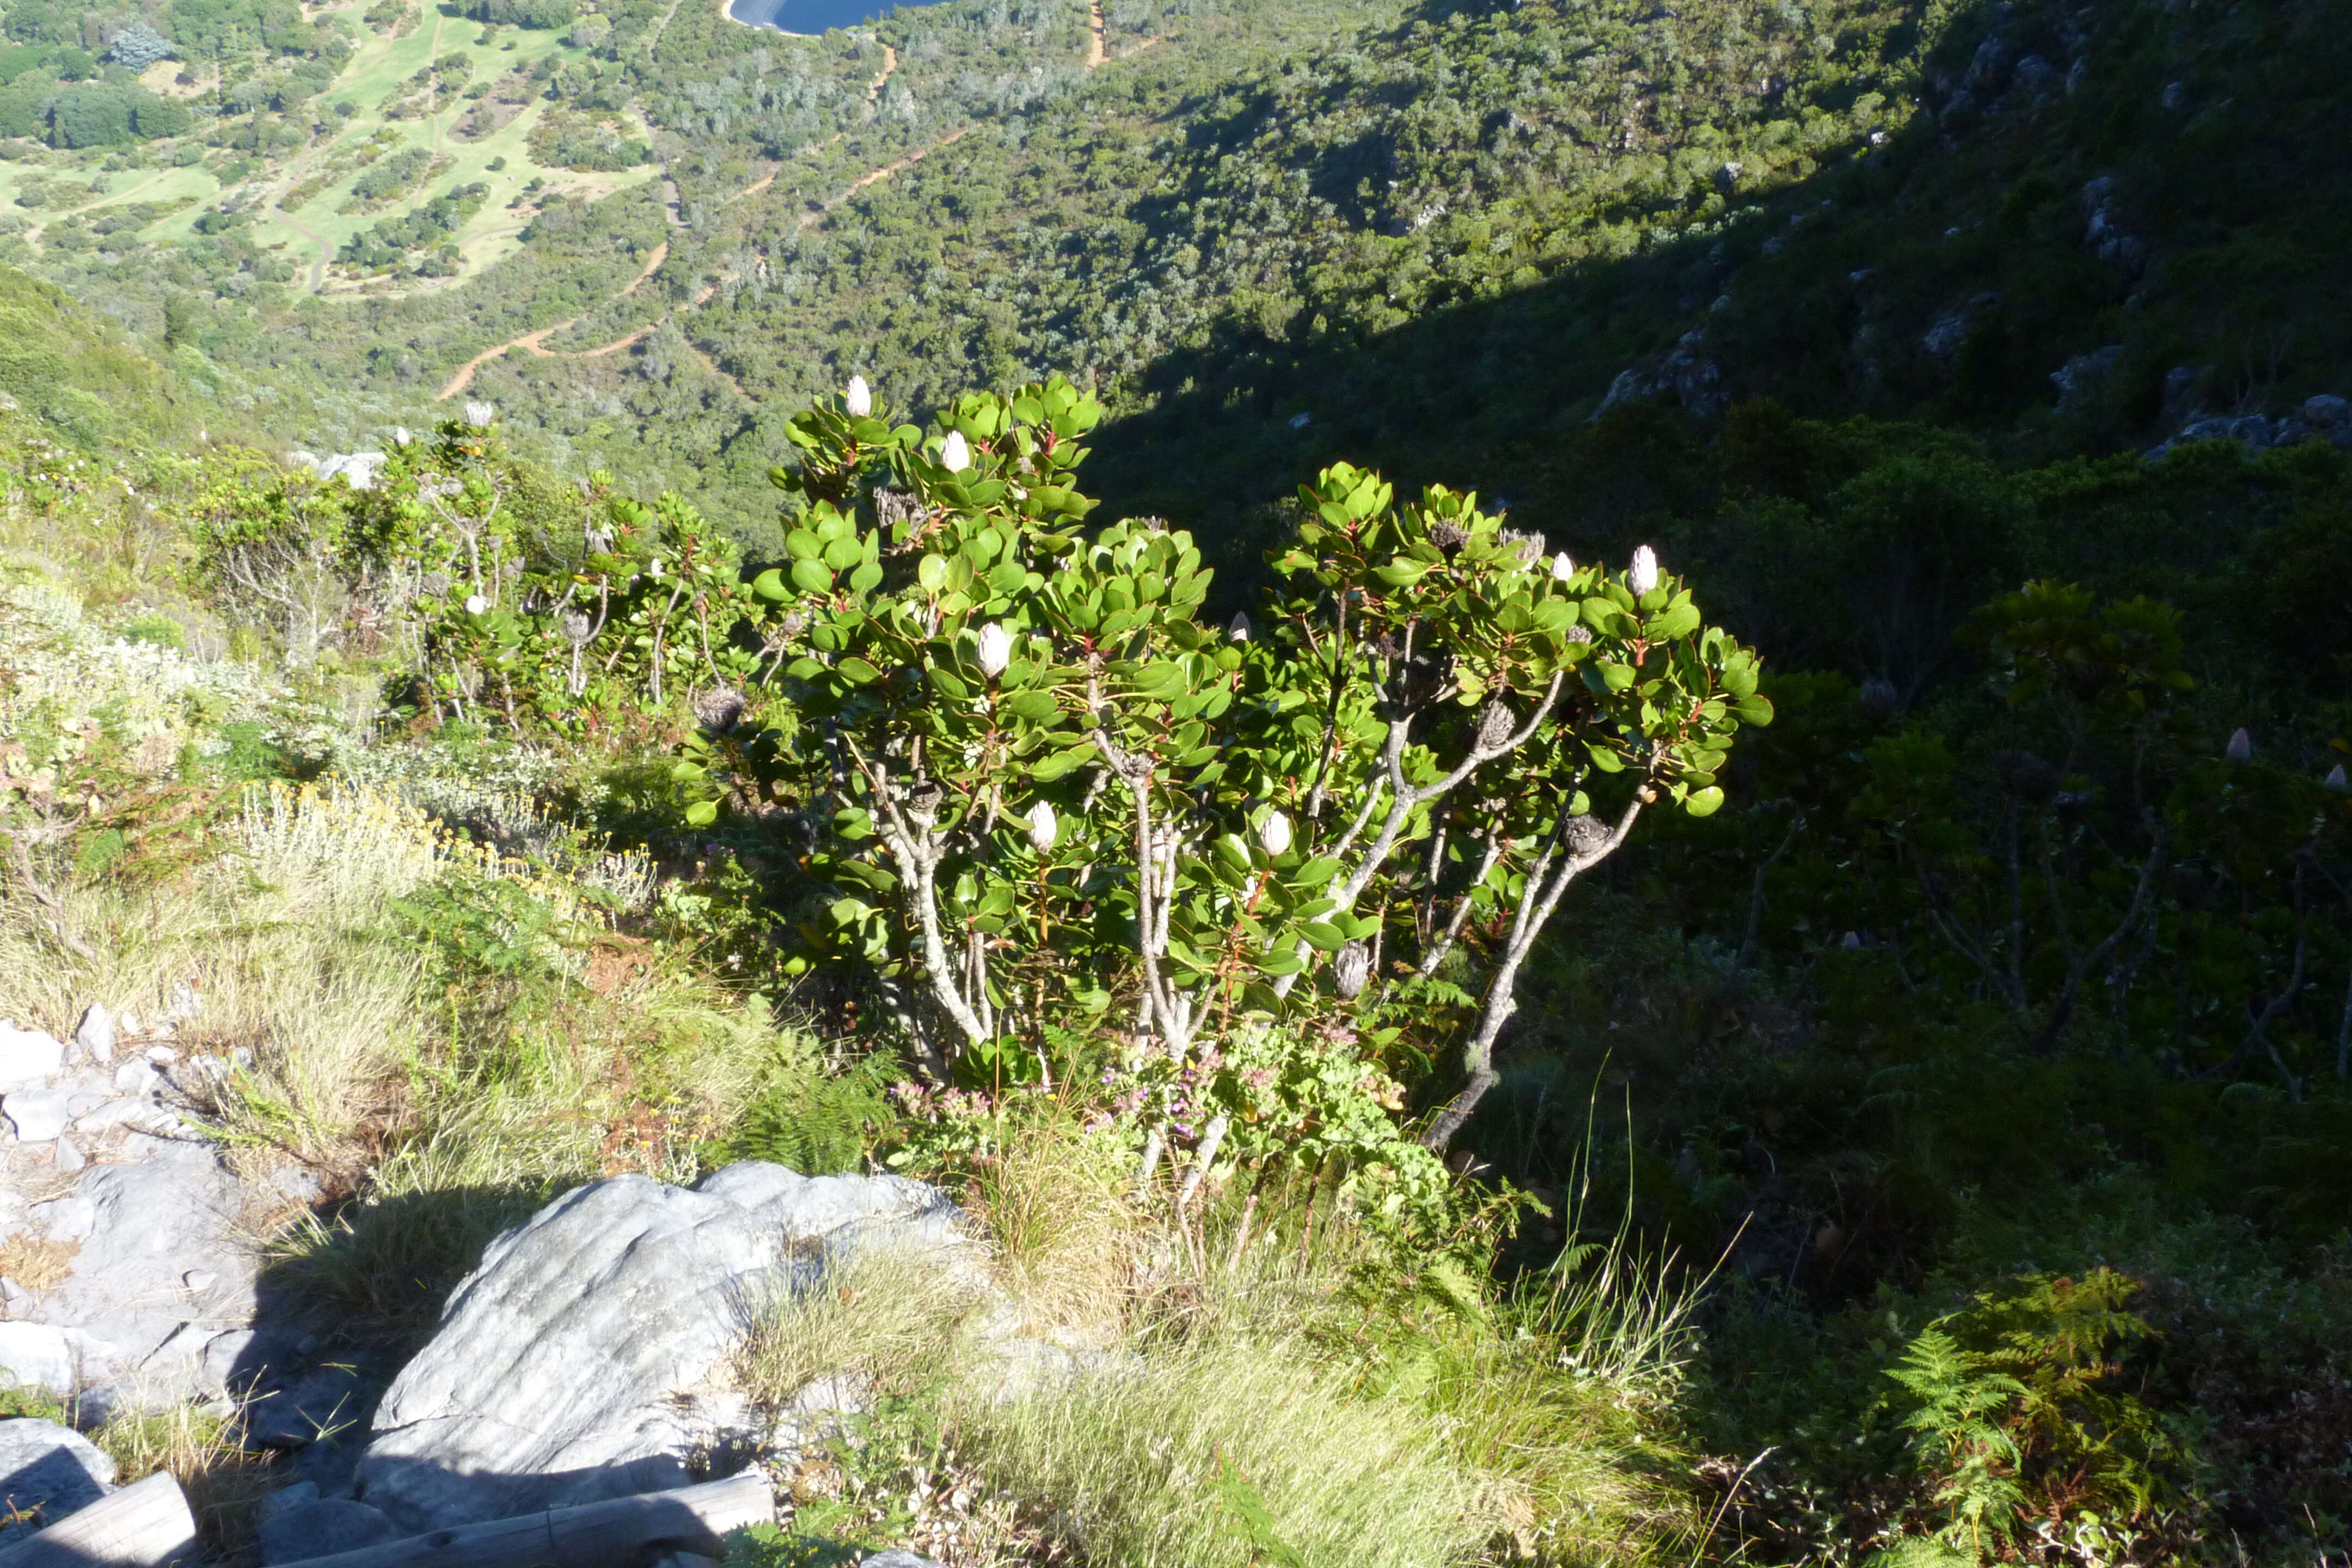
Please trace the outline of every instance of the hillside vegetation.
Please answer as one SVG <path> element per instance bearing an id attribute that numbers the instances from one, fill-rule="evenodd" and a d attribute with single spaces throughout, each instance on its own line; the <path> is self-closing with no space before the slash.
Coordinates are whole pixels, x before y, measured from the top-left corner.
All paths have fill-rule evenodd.
<path id="1" fill-rule="evenodd" d="M 2352 1527 L 2352 366 L 2339 314 L 2352 193 L 2329 136 L 2351 83 L 2340 6 L 1259 3 L 939 4 L 805 40 L 635 0 L 562 16 L 276 12 L 217 34 L 184 128 L 146 141 L 103 23 L 10 8 L 5 68 L 50 118 L 0 166 L 50 191 L 0 243 L 0 488 L 6 499 L 0 710 L 13 973 L 1 1006 L 56 1026 L 93 985 L 154 990 L 192 963 L 230 986 L 219 1050 L 248 1049 L 223 1123 L 322 1173 L 329 1197 L 283 1249 L 377 1342 L 412 1340 L 490 1234 L 566 1184 L 623 1169 L 682 1178 L 740 1157 L 923 1175 L 953 1187 L 991 1237 L 998 1277 L 1126 1371 L 1059 1402 L 976 1399 L 952 1346 L 967 1307 L 884 1278 L 845 1284 L 876 1316 L 766 1322 L 746 1352 L 779 1394 L 835 1369 L 874 1380 L 866 1423 L 801 1470 L 762 1566 L 910 1541 L 949 1563 L 2061 1564 L 2334 1564 Z M 63 89 L 95 82 L 131 102 L 124 138 L 77 148 Z M 260 231 L 299 218 L 351 256 L 312 275 Z M 356 485 L 280 452 L 380 452 Z M 282 74 L 328 84 L 295 100 L 236 92 Z"/>

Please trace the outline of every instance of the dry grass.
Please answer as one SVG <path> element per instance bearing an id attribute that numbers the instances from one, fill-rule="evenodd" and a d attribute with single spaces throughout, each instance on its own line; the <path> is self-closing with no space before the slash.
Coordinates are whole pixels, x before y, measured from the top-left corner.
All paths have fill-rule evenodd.
<path id="1" fill-rule="evenodd" d="M 1058 1389 L 1004 1405 L 972 1404 L 959 1414 L 958 1447 L 1003 1489 L 1053 1505 L 1052 1535 L 1082 1560 L 1136 1568 L 1244 1568 L 1288 1551 L 1315 1568 L 1419 1568 L 1469 1560 L 1500 1522 L 1486 1510 L 1477 1476 L 1457 1465 L 1429 1421 L 1410 1401 L 1359 1398 L 1348 1370 L 1295 1339 L 1236 1336 L 1163 1348 L 1139 1364 L 1097 1372 Z M 1253 1531 L 1246 1509 L 1254 1500 L 1272 1521 L 1267 1531 Z"/>
<path id="2" fill-rule="evenodd" d="M 1130 1300 L 1139 1217 L 1128 1194 L 1129 1159 L 1120 1149 L 1065 1122 L 1045 1122 L 1007 1140 L 994 1156 L 978 1166 L 968 1183 L 967 1203 L 993 1246 L 998 1277 L 1038 1327 L 1082 1329 L 1118 1324 Z"/>
<path id="3" fill-rule="evenodd" d="M 80 1253 L 79 1241 L 46 1241 L 34 1239 L 27 1234 L 17 1234 L 0 1243 L 0 1277 L 10 1279 L 30 1290 L 39 1293 L 63 1282 L 70 1272 L 72 1260 Z"/>
<path id="4" fill-rule="evenodd" d="M 765 1409 L 782 1410 L 807 1384 L 827 1376 L 852 1374 L 884 1391 L 902 1394 L 918 1390 L 966 1361 L 964 1340 L 986 1298 L 977 1284 L 943 1264 L 936 1252 L 860 1247 L 846 1258 L 826 1258 L 765 1300 L 750 1303 L 750 1326 L 738 1358 L 738 1376 Z"/>
<path id="5" fill-rule="evenodd" d="M 285 1482 L 267 1458 L 245 1450 L 237 1420 L 177 1406 L 155 1415 L 113 1416 L 90 1435 L 94 1442 L 116 1460 L 118 1483 L 126 1484 L 163 1470 L 178 1479 L 194 1517 L 205 1558 L 218 1568 L 239 1568 L 257 1562 L 257 1508 L 262 1495 Z"/>

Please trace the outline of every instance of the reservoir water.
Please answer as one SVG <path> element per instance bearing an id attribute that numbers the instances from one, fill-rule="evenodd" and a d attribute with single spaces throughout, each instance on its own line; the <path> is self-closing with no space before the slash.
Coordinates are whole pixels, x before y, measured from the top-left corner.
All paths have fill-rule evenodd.
<path id="1" fill-rule="evenodd" d="M 727 14 L 738 22 L 752 26 L 772 27 L 793 34 L 820 35 L 831 28 L 851 28 L 898 8 L 885 0 L 731 0 Z"/>

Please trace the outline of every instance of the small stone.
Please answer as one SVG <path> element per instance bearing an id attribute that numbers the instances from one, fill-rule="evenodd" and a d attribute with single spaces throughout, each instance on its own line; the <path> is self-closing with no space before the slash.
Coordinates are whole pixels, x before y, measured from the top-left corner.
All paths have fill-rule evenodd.
<path id="1" fill-rule="evenodd" d="M 93 1002 L 82 1016 L 73 1041 L 94 1062 L 103 1065 L 112 1062 L 116 1048 L 117 1031 L 114 1020 L 101 1003 Z"/>
<path id="2" fill-rule="evenodd" d="M 241 1395 L 257 1374 L 266 1370 L 269 1358 L 258 1334 L 251 1329 L 236 1329 L 219 1333 L 206 1342 L 200 1359 L 210 1384 Z"/>
<path id="3" fill-rule="evenodd" d="M 0 1369 L 19 1384 L 56 1394 L 71 1391 L 77 1380 L 74 1355 L 62 1330 L 47 1323 L 0 1322 Z"/>
<path id="4" fill-rule="evenodd" d="M 863 1568 L 941 1568 L 940 1564 L 906 1550 L 894 1548 L 862 1559 Z"/>
<path id="5" fill-rule="evenodd" d="M 145 1053 L 146 1061 L 159 1066 L 169 1066 L 179 1060 L 179 1053 L 173 1047 L 159 1045 L 148 1047 Z"/>
<path id="6" fill-rule="evenodd" d="M 48 1142 L 63 1133 L 69 1119 L 68 1095 L 56 1089 L 22 1089 L 0 1095 L 0 1111 L 16 1138 L 23 1142 Z"/>
<path id="7" fill-rule="evenodd" d="M 209 1289 L 216 1283 L 218 1277 L 217 1272 L 208 1269 L 193 1269 L 183 1274 L 183 1284 L 189 1292 L 198 1294 Z"/>
<path id="8" fill-rule="evenodd" d="M 41 1032 L 0 1026 L 0 1089 L 35 1085 L 55 1075 L 63 1066 L 65 1049 L 62 1043 Z"/>
<path id="9" fill-rule="evenodd" d="M 296 1202 L 307 1205 L 318 1202 L 323 1194 L 323 1184 L 316 1174 L 302 1165 L 289 1163 L 276 1168 L 268 1178 L 270 1185 L 285 1196 Z"/>
<path id="10" fill-rule="evenodd" d="M 60 1136 L 54 1142 L 53 1158 L 57 1170 L 66 1173 L 78 1173 L 87 1165 L 88 1160 L 68 1139 Z"/>
<path id="11" fill-rule="evenodd" d="M 152 1101 L 142 1098 L 124 1098 L 107 1100 L 76 1117 L 72 1124 L 74 1131 L 92 1135 L 128 1123 L 140 1123 L 154 1116 L 156 1109 Z"/>
<path id="12" fill-rule="evenodd" d="M 124 1011 L 116 1020 L 117 1042 L 142 1034 L 141 1021 L 134 1013 Z"/>
<path id="13" fill-rule="evenodd" d="M 31 1305 L 36 1299 L 35 1293 L 12 1277 L 0 1277 L 0 1305 L 13 1312 Z"/>
<path id="14" fill-rule="evenodd" d="M 363 1503 L 345 1500 L 318 1498 L 285 1508 L 260 1520 L 257 1531 L 262 1563 L 275 1564 L 334 1555 L 398 1539 L 400 1532 L 386 1514 Z"/>

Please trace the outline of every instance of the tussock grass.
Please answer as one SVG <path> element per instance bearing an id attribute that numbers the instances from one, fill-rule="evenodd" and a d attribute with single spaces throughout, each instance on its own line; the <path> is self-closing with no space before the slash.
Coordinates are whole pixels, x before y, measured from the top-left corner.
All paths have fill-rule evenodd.
<path id="1" fill-rule="evenodd" d="M 1235 1335 L 1162 1350 L 1138 1364 L 1092 1373 L 1064 1387 L 999 1406 L 967 1407 L 959 1423 L 959 1447 L 997 1484 L 1026 1499 L 1052 1500 L 1052 1535 L 1082 1561 L 1143 1568 L 1247 1568 L 1276 1549 L 1250 1526 L 1236 1484 L 1263 1506 L 1277 1542 L 1317 1568 L 1414 1568 L 1468 1560 L 1495 1525 L 1475 1475 L 1458 1467 L 1439 1436 L 1409 1400 L 1359 1398 L 1349 1373 L 1295 1339 Z"/>
<path id="2" fill-rule="evenodd" d="M 986 1299 L 977 1281 L 921 1250 L 861 1247 L 844 1258 L 825 1257 L 803 1276 L 750 1305 L 750 1326 L 737 1361 L 743 1385 L 768 1409 L 782 1409 L 806 1386 L 823 1377 L 851 1373 L 887 1392 L 911 1393 L 971 1359 L 967 1336 Z"/>
<path id="3" fill-rule="evenodd" d="M 1026 1302 L 1027 1331 L 1091 1347 L 1073 1377 L 1012 1380 L 969 1303 L 921 1259 L 876 1260 L 820 1282 L 760 1321 L 743 1354 L 745 1376 L 772 1407 L 826 1374 L 852 1371 L 935 1412 L 944 1445 L 933 1458 L 886 1461 L 862 1450 L 839 1456 L 872 1490 L 921 1490 L 928 1467 L 947 1466 L 989 1514 L 1020 1521 L 1021 1538 L 1052 1560 L 1132 1568 L 1215 1568 L 1291 1562 L 1353 1568 L 1513 1562 L 1631 1563 L 1683 1560 L 1704 1522 L 1677 1475 L 1687 1468 L 1664 1434 L 1687 1339 L 1688 1297 L 1619 1241 L 1574 1248 L 1562 1267 L 1496 1295 L 1459 1271 L 1400 1263 L 1328 1210 L 1310 1227 L 1301 1193 L 1223 1200 L 1183 1217 L 1142 1209 L 1123 1192 L 1124 1163 L 1075 1126 L 1045 1120 L 1008 1130 L 966 1173 L 998 1286 L 1064 1303 L 1056 1313 Z"/>
<path id="4" fill-rule="evenodd" d="M 274 1471 L 268 1457 L 245 1449 L 239 1419 L 181 1405 L 152 1415 L 121 1415 L 109 1419 L 91 1434 L 92 1440 L 116 1461 L 118 1484 L 127 1484 L 160 1471 L 169 1471 L 179 1482 L 195 1521 L 205 1556 L 214 1563 L 238 1564 L 257 1563 L 257 1508 L 263 1494 L 284 1483 L 284 1476 Z"/>
<path id="5" fill-rule="evenodd" d="M 1115 1146 L 1064 1121 L 1042 1121 L 1004 1141 L 995 1154 L 974 1168 L 965 1199 L 993 1246 L 998 1277 L 1038 1327 L 1082 1329 L 1117 1323 L 1131 1296 L 1139 1217 L 1129 1195 L 1129 1160 Z"/>

